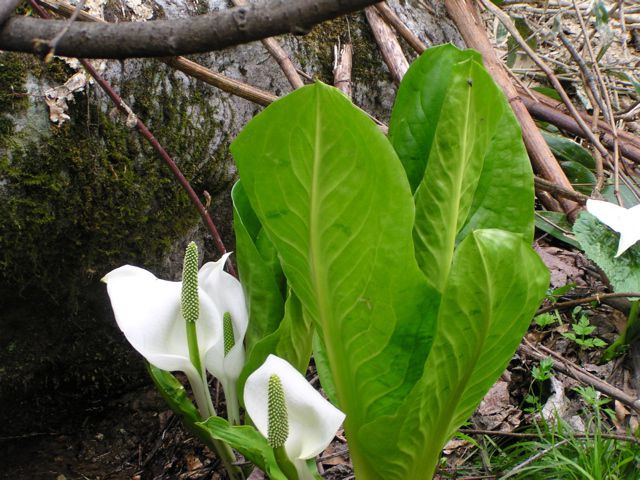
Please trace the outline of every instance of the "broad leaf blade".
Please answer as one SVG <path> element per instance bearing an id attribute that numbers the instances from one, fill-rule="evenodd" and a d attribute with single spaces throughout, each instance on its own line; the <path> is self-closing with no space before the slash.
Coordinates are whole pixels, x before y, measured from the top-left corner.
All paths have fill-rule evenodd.
<path id="1" fill-rule="evenodd" d="M 368 454 L 379 459 L 380 479 L 429 478 L 434 471 L 439 453 L 446 442 L 460 425 L 465 421 L 506 366 L 525 332 L 548 285 L 549 275 L 547 269 L 522 236 L 498 230 L 481 230 L 470 234 L 457 249 L 444 293 L 438 317 L 438 331 L 424 370 L 424 376 L 416 386 L 397 415 L 378 420 L 360 430 L 358 440 L 366 444 Z"/>
<path id="2" fill-rule="evenodd" d="M 245 343 L 249 354 L 256 343 L 276 330 L 284 314 L 284 286 L 286 282 L 278 261 L 275 249 L 263 232 L 262 227 L 249 202 L 241 182 L 237 182 L 232 191 L 232 197 L 234 205 L 234 228 L 236 236 L 236 244 L 238 269 L 247 300 L 251 319 L 245 337 Z"/>
<path id="3" fill-rule="evenodd" d="M 521 130 L 520 125 L 509 106 L 505 97 L 501 94 L 493 100 L 504 105 L 504 110 L 494 132 L 484 158 L 482 170 L 465 224 L 458 233 L 456 243 L 462 241 L 466 235 L 476 229 L 498 228 L 521 234 L 529 241 L 533 241 L 534 227 L 534 197 L 533 174 L 527 151 L 521 139 Z"/>
<path id="4" fill-rule="evenodd" d="M 442 108 L 424 176 L 415 194 L 416 216 L 414 233 L 418 263 L 436 289 L 442 291 L 447 278 L 458 234 L 468 219 L 482 170 L 486 153 L 504 111 L 504 103 L 495 101 L 501 94 L 487 72 L 476 61 L 466 61 L 454 65 L 450 79 L 450 85 Z"/>
<path id="5" fill-rule="evenodd" d="M 450 83 L 451 71 L 454 65 L 464 60 L 473 59 L 480 61 L 481 57 L 477 52 L 470 50 L 461 50 L 450 44 L 429 49 L 414 62 L 403 78 L 394 103 L 389 126 L 389 138 L 406 171 L 412 190 L 415 191 L 423 178 L 440 114 Z"/>
<path id="6" fill-rule="evenodd" d="M 298 90 L 270 106 L 248 124 L 233 144 L 232 148 L 247 195 L 266 232 L 278 250 L 287 279 L 308 314 L 316 324 L 324 342 L 340 408 L 347 413 L 346 429 L 353 432 L 367 420 L 395 410 L 420 376 L 432 338 L 434 316 L 428 314 L 437 304 L 438 296 L 427 284 L 415 261 L 412 242 L 413 204 L 410 189 L 402 168 L 388 141 L 368 118 L 353 107 L 347 98 L 335 89 L 318 83 Z M 355 464 L 360 461 L 357 452 L 352 452 Z"/>

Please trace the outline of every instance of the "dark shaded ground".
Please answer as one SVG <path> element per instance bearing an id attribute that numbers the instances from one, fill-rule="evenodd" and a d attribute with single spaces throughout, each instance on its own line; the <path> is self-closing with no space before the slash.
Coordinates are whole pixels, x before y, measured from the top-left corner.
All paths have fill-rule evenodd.
<path id="1" fill-rule="evenodd" d="M 69 417 L 67 424 L 55 431 L 27 432 L 21 435 L 0 438 L 0 479 L 66 480 L 85 479 L 111 479 L 210 478 L 217 464 L 206 450 L 184 433 L 176 418 L 167 410 L 164 402 L 152 387 L 143 387 L 113 400 L 103 409 L 85 411 L 75 418 Z"/>

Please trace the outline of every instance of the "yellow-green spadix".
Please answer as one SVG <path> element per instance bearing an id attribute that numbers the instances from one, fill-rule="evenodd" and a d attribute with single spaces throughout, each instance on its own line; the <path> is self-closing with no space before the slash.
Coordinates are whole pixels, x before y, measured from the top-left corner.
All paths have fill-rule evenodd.
<path id="1" fill-rule="evenodd" d="M 288 432 L 284 445 L 287 455 L 295 466 L 301 480 L 313 478 L 305 461 L 318 455 L 330 444 L 346 415 L 322 397 L 293 366 L 286 361 L 274 355 L 269 355 L 263 364 L 247 378 L 244 390 L 244 401 L 246 410 L 258 430 L 267 438 L 269 434 L 269 382 L 273 383 L 273 377 L 277 376 L 285 398 Z M 272 425 L 271 432 L 280 430 Z"/>

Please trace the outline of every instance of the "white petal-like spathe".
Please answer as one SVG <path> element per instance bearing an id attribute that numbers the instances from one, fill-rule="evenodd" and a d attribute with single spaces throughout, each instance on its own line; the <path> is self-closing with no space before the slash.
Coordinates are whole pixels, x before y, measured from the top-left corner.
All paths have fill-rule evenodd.
<path id="1" fill-rule="evenodd" d="M 589 199 L 586 204 L 587 210 L 590 213 L 603 223 L 615 231 L 620 233 L 619 245 L 615 257 L 622 255 L 625 251 L 636 243 L 640 238 L 640 204 L 628 209 L 615 204 L 603 201 Z"/>
<path id="2" fill-rule="evenodd" d="M 102 279 L 106 284 L 117 323 L 131 345 L 151 363 L 158 368 L 169 371 L 183 371 L 191 376 L 195 370 L 189 358 L 185 321 L 181 313 L 181 282 L 172 282 L 158 279 L 151 273 L 141 268 L 127 265 L 111 271 Z M 199 349 L 202 360 L 213 346 L 219 342 L 222 335 L 222 321 L 220 313 L 210 299 L 200 290 L 200 317 L 196 324 Z"/>
<path id="3" fill-rule="evenodd" d="M 199 285 L 207 296 L 217 307 L 222 314 L 229 312 L 231 316 L 233 326 L 235 343 L 233 348 L 224 356 L 224 340 L 222 339 L 208 351 L 205 361 L 206 368 L 215 376 L 221 380 L 225 388 L 235 388 L 235 383 L 244 365 L 245 355 L 243 343 L 248 324 L 248 314 L 243 290 L 241 284 L 236 278 L 224 271 L 224 266 L 230 254 L 226 253 L 216 262 L 209 262 L 203 265 L 199 272 Z M 224 383 L 233 384 L 227 387 Z"/>
<path id="4" fill-rule="evenodd" d="M 268 379 L 275 374 L 280 378 L 283 387 L 288 416 L 289 434 L 284 446 L 289 458 L 294 461 L 312 458 L 321 453 L 330 444 L 346 415 L 321 396 L 294 367 L 284 360 L 274 355 L 269 355 L 265 362 L 247 378 L 244 390 L 244 401 L 247 412 L 260 432 L 266 437 L 268 432 Z"/>

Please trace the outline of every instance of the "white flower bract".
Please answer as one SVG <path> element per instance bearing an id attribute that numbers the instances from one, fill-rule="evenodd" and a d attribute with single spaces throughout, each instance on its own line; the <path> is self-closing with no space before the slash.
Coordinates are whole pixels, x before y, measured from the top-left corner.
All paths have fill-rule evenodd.
<path id="1" fill-rule="evenodd" d="M 612 229 L 620 234 L 618 249 L 615 257 L 617 258 L 637 242 L 640 238 L 640 204 L 628 209 L 615 204 L 603 201 L 588 199 L 586 205 L 587 211 L 593 215 L 600 221 Z"/>
<path id="2" fill-rule="evenodd" d="M 279 376 L 284 392 L 288 418 L 289 434 L 284 446 L 286 453 L 304 478 L 308 477 L 305 461 L 319 454 L 330 444 L 346 415 L 322 397 L 293 366 L 286 361 L 274 355 L 269 355 L 265 362 L 247 378 L 244 390 L 244 401 L 246 409 L 257 429 L 267 438 L 268 432 L 268 387 L 270 376 L 275 375 Z"/>

